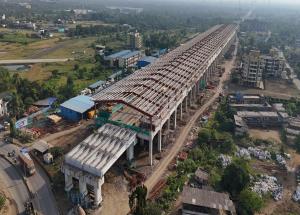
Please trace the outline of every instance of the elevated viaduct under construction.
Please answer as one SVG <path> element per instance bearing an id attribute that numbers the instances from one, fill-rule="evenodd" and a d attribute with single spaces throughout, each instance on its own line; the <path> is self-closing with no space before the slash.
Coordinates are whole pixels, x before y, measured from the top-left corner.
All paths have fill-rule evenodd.
<path id="1" fill-rule="evenodd" d="M 237 25 L 231 25 L 217 25 L 170 52 L 148 67 L 137 71 L 117 83 L 94 95 L 93 99 L 99 108 L 98 118 L 95 120 L 99 130 L 79 144 L 65 156 L 65 160 L 62 170 L 65 175 L 65 191 L 70 192 L 74 186 L 74 179 L 78 184 L 81 201 L 85 201 L 86 198 L 92 199 L 94 205 L 98 206 L 102 202 L 101 187 L 104 182 L 104 175 L 109 169 L 126 150 L 127 160 L 132 160 L 134 156 L 134 147 L 138 142 L 149 146 L 149 164 L 153 165 L 153 148 L 154 142 L 160 152 L 163 144 L 163 134 L 167 133 L 172 129 L 176 130 L 177 120 L 182 120 L 183 112 L 187 112 L 189 107 L 196 101 L 199 95 L 206 85 L 217 73 L 217 65 L 229 48 L 236 41 Z"/>

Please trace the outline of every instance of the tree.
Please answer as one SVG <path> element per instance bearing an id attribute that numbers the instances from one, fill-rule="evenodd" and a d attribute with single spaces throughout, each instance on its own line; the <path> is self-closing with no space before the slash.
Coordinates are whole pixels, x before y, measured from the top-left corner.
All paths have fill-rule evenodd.
<path id="1" fill-rule="evenodd" d="M 256 193 L 248 189 L 245 189 L 240 193 L 238 203 L 238 210 L 239 214 L 244 215 L 252 215 L 259 211 L 263 206 L 264 203 L 262 198 Z"/>
<path id="2" fill-rule="evenodd" d="M 4 195 L 0 194 L 0 212 L 1 210 L 4 206 L 6 201 L 6 197 Z"/>
<path id="3" fill-rule="evenodd" d="M 70 74 L 67 79 L 67 82 L 63 90 L 63 94 L 65 98 L 70 98 L 76 95 L 75 86 L 73 78 Z"/>
<path id="4" fill-rule="evenodd" d="M 64 156 L 64 152 L 63 148 L 59 147 L 54 147 L 50 148 L 49 152 L 52 154 L 54 159 L 55 159 L 62 156 L 63 154 Z"/>
<path id="5" fill-rule="evenodd" d="M 10 122 L 10 137 L 12 137 L 12 138 L 17 136 L 17 132 L 15 127 L 15 123 L 14 119 L 11 119 Z"/>
<path id="6" fill-rule="evenodd" d="M 33 98 L 31 97 L 26 97 L 24 101 L 24 103 L 26 106 L 27 107 L 33 104 L 34 102 Z"/>
<path id="7" fill-rule="evenodd" d="M 198 134 L 198 141 L 200 144 L 204 143 L 208 143 L 211 139 L 211 131 L 209 129 L 205 128 L 203 128 Z"/>
<path id="8" fill-rule="evenodd" d="M 8 109 L 11 117 L 16 118 L 18 118 L 23 115 L 24 109 L 24 105 L 22 101 L 17 93 L 13 92 L 11 97 L 11 101 L 8 104 Z"/>
<path id="9" fill-rule="evenodd" d="M 228 192 L 233 196 L 238 196 L 241 191 L 249 184 L 250 180 L 249 169 L 248 165 L 246 161 L 241 160 L 234 162 L 225 168 L 221 181 L 221 185 L 224 190 Z"/>
<path id="10" fill-rule="evenodd" d="M 299 135 L 295 138 L 294 143 L 295 147 L 298 153 L 300 153 L 300 135 Z"/>
<path id="11" fill-rule="evenodd" d="M 162 213 L 162 211 L 158 205 L 154 203 L 148 203 L 144 213 L 144 215 L 161 215 Z"/>
<path id="12" fill-rule="evenodd" d="M 131 194 L 129 197 L 129 204 L 130 208 L 133 213 L 133 214 L 138 215 L 143 215 L 145 214 L 145 210 L 147 205 L 146 200 L 147 192 L 147 188 L 143 185 L 136 187 L 136 188 Z"/>
<path id="13" fill-rule="evenodd" d="M 178 173 L 182 174 L 189 173 L 193 173 L 197 168 L 197 166 L 195 162 L 193 162 L 195 161 L 191 159 L 187 159 L 184 161 L 179 163 L 177 167 L 177 169 Z"/>
<path id="14" fill-rule="evenodd" d="M 51 78 L 56 79 L 54 78 L 58 78 L 59 74 L 59 72 L 56 68 L 55 70 L 51 71 Z"/>

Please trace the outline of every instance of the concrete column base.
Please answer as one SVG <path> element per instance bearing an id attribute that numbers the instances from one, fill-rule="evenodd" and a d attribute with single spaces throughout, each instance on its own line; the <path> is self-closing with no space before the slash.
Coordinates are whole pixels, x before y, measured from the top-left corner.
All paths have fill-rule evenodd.
<path id="1" fill-rule="evenodd" d="M 158 135 L 158 151 L 161 152 L 162 148 L 162 130 L 159 130 Z"/>
<path id="2" fill-rule="evenodd" d="M 84 177 L 81 177 L 79 180 L 79 189 L 80 193 L 82 196 L 86 196 L 88 192 L 87 189 L 87 187 Z"/>
<path id="3" fill-rule="evenodd" d="M 73 185 L 72 176 L 69 175 L 65 173 L 65 191 L 68 192 L 73 188 Z"/>
<path id="4" fill-rule="evenodd" d="M 152 136 L 151 134 L 149 141 L 149 163 L 151 167 L 153 164 L 153 141 Z"/>
<path id="5" fill-rule="evenodd" d="M 102 196 L 102 192 L 101 188 L 104 182 L 104 177 L 100 178 L 98 182 L 94 187 L 94 192 L 95 196 L 94 203 L 95 206 L 99 206 L 101 203 L 103 199 Z"/>
<path id="6" fill-rule="evenodd" d="M 134 144 L 132 144 L 126 151 L 127 160 L 130 161 L 132 161 L 134 157 Z"/>

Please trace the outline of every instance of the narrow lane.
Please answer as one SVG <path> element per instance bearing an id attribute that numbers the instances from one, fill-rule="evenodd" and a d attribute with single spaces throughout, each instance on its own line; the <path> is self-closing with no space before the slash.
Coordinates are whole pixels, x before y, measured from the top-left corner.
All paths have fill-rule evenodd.
<path id="1" fill-rule="evenodd" d="M 1 157 L 0 158 L 0 177 L 4 184 L 4 186 L 11 195 L 11 196 L 15 201 L 16 202 L 19 213 L 20 214 L 24 214 L 25 209 L 24 206 L 24 202 L 25 202 L 30 199 L 28 191 L 20 175 L 15 168 L 11 164 Z"/>
<path id="2" fill-rule="evenodd" d="M 52 191 L 50 187 L 50 182 L 47 176 L 44 171 L 39 165 L 35 163 L 36 171 L 34 175 L 27 178 L 27 183 L 31 191 L 34 195 L 33 203 L 35 208 L 40 214 L 45 215 L 58 215 L 59 211 Z M 18 146 L 11 144 L 0 143 L 0 153 L 6 155 L 14 149 L 18 156 L 20 149 Z M 29 198 L 28 190 L 26 189 L 26 193 L 28 194 L 27 198 L 18 199 L 19 203 L 16 204 L 23 206 L 25 201 L 27 201 Z M 15 173 L 17 173 L 20 179 L 24 186 L 25 186 L 24 182 L 23 182 L 21 177 L 18 173 L 15 167 L 11 165 L 6 161 L 6 163 L 10 165 L 10 169 L 14 169 Z M 14 177 L 10 178 L 5 177 L 9 188 L 13 182 Z M 2 172 L 0 172 L 0 177 L 2 176 Z M 1 158 L 1 161 L 6 159 Z M 2 168 L 0 169 L 5 169 L 4 167 Z M 17 193 L 14 190 L 12 191 Z M 14 197 L 13 195 L 12 193 L 12 197 Z M 18 182 L 19 187 L 19 181 Z"/>

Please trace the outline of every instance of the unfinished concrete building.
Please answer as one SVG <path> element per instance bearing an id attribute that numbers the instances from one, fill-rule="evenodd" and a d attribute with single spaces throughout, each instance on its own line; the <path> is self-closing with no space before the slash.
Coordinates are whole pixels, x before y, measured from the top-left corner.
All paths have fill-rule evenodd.
<path id="1" fill-rule="evenodd" d="M 263 78 L 281 78 L 282 73 L 285 69 L 285 59 L 282 53 L 278 49 L 274 48 L 270 50 L 270 55 L 261 55 L 260 51 L 256 50 L 252 50 L 247 57 L 245 57 L 243 61 L 242 84 L 246 86 L 254 87 L 259 88 L 263 88 Z"/>
<path id="2" fill-rule="evenodd" d="M 81 143 L 67 154 L 65 162 L 62 169 L 65 174 L 66 186 L 66 191 L 70 191 L 74 186 L 74 180 L 78 182 L 82 199 L 90 193 L 94 200 L 93 204 L 97 206 L 101 203 L 101 186 L 104 182 L 104 174 L 126 150 L 128 160 L 133 159 L 134 144 L 139 143 L 148 145 L 149 153 L 149 165 L 153 164 L 154 143 L 160 153 L 163 143 L 163 136 L 171 130 L 175 130 L 177 126 L 177 120 L 183 120 L 183 112 L 187 112 L 188 108 L 195 102 L 208 81 L 217 75 L 217 64 L 227 50 L 236 40 L 237 25 L 218 25 L 201 34 L 165 55 L 149 66 L 136 72 L 93 96 L 94 101 L 100 109 L 96 123 L 99 128 L 98 132 Z"/>
<path id="3" fill-rule="evenodd" d="M 286 133 L 287 140 L 291 143 L 293 143 L 296 138 L 300 135 L 300 117 L 293 117 L 288 120 L 288 123 L 285 129 Z"/>
<path id="4" fill-rule="evenodd" d="M 246 57 L 243 62 L 242 82 L 243 85 L 253 87 L 259 88 L 263 88 L 263 71 L 265 67 L 265 63 L 260 57 L 260 52 L 255 50 L 251 50 L 253 51 L 250 51 L 249 56 Z"/>

